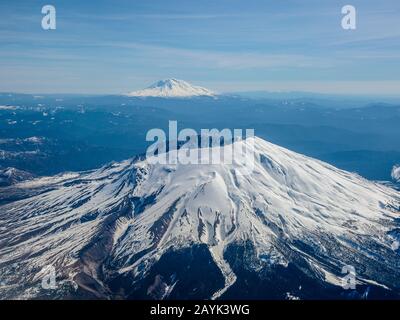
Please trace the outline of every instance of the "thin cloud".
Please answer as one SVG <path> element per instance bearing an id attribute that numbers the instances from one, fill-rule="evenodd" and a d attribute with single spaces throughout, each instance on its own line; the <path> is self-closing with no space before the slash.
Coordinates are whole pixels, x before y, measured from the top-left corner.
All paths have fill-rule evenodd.
<path id="1" fill-rule="evenodd" d="M 242 69 L 263 68 L 285 67 L 306 68 L 304 67 L 323 68 L 332 67 L 334 62 L 318 57 L 301 55 L 297 54 L 271 54 L 255 52 L 227 52 L 204 50 L 197 50 L 150 45 L 138 43 L 126 42 L 112 42 L 110 43 L 102 43 L 101 46 L 109 46 L 128 49 L 134 49 L 136 54 L 140 52 L 145 53 L 144 57 L 155 59 L 160 63 L 166 63 L 171 65 L 188 64 L 192 66 L 197 66 L 201 65 L 206 67 L 215 68 Z"/>

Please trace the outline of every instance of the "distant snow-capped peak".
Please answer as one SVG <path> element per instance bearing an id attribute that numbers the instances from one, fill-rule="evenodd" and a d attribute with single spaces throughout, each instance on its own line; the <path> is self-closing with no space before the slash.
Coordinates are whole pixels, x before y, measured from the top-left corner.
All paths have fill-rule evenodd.
<path id="1" fill-rule="evenodd" d="M 161 80 L 157 82 L 145 89 L 136 91 L 130 92 L 126 95 L 133 97 L 183 97 L 206 96 L 215 96 L 215 93 L 205 88 L 199 86 L 195 86 L 185 81 L 172 78 L 173 79 L 169 79 Z"/>

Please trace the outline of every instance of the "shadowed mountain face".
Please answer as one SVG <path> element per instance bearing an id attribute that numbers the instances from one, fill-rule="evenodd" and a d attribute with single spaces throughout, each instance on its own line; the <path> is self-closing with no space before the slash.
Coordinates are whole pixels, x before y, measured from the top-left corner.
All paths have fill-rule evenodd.
<path id="1" fill-rule="evenodd" d="M 202 299 L 247 298 L 294 299 L 331 298 L 400 298 L 400 268 L 399 250 L 393 243 L 400 240 L 400 193 L 394 189 L 377 184 L 314 159 L 290 151 L 258 138 L 249 138 L 233 144 L 254 149 L 254 166 L 250 172 L 235 164 L 196 165 L 192 164 L 159 164 L 149 160 L 130 160 L 112 164 L 91 172 L 73 173 L 32 180 L 1 189 L 0 230 L 8 230 L 0 234 L 0 271 L 5 280 L 0 289 L 1 296 L 7 298 L 62 298 Z M 51 264 L 56 270 L 58 285 L 54 290 L 41 289 L 42 269 Z M 354 267 L 356 278 L 356 290 L 342 289 L 342 266 Z"/>

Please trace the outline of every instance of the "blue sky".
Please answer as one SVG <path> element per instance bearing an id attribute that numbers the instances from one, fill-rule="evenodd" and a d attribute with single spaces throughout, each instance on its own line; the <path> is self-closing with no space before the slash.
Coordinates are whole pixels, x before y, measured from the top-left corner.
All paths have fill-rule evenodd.
<path id="1" fill-rule="evenodd" d="M 258 90 L 279 91 L 309 91 L 335 93 L 400 94 L 400 0 L 349 0 L 345 1 L 327 0 L 273 0 L 151 0 L 111 1 L 15 1 L 1 0 L 0 5 L 0 91 L 39 93 L 120 93 L 143 88 L 159 79 L 174 77 L 221 92 Z M 348 3 L 357 8 L 357 30 L 343 30 L 341 26 L 341 7 Z M 45 31 L 41 27 L 41 7 L 46 4 L 55 5 L 57 12 L 57 29 Z"/>

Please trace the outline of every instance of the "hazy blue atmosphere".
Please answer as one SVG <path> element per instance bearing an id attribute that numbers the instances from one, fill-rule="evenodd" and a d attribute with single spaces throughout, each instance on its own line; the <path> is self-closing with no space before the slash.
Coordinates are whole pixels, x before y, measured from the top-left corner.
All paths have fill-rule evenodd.
<path id="1" fill-rule="evenodd" d="M 0 2 L 0 91 L 39 93 L 119 93 L 141 88 L 159 79 L 175 77 L 222 92 L 231 91 L 263 90 L 306 91 L 338 93 L 399 94 L 400 81 L 400 2 L 396 0 L 375 1 L 355 0 L 350 3 L 357 8 L 357 30 L 343 30 L 341 25 L 343 1 L 240 1 L 236 0 L 206 1 L 96 1 L 96 5 L 85 1 L 52 1 L 57 13 L 57 29 L 44 31 L 41 27 L 43 1 L 4 1 Z"/>

